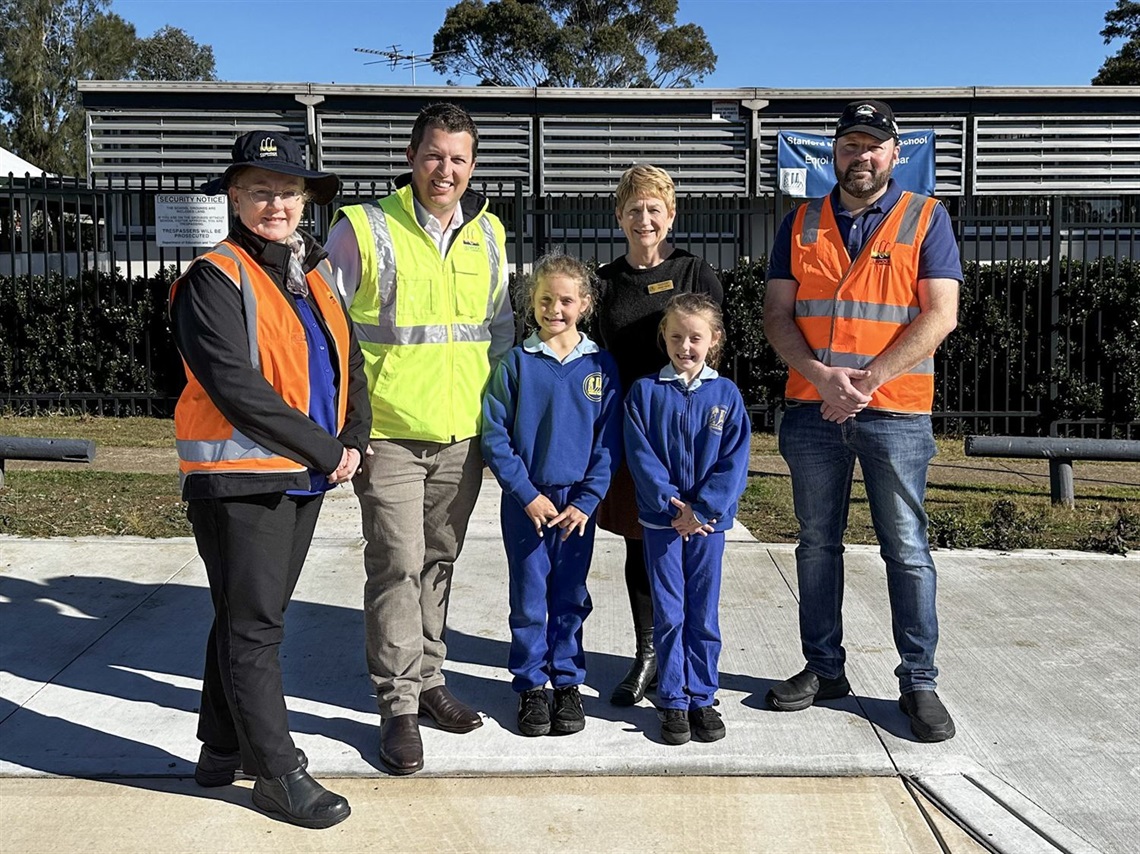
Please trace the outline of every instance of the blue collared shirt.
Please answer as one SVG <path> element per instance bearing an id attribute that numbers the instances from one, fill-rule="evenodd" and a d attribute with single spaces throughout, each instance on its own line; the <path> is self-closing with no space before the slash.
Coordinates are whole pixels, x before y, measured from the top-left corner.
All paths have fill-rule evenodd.
<path id="1" fill-rule="evenodd" d="M 522 344 L 523 349 L 529 353 L 541 353 L 562 364 L 568 364 L 585 355 L 599 352 L 599 346 L 588 337 L 585 333 L 579 332 L 580 340 L 577 344 L 565 358 L 560 358 L 539 336 L 537 331 L 529 336 Z"/>
<path id="2" fill-rule="evenodd" d="M 678 372 L 670 361 L 659 371 L 658 378 L 659 382 L 675 382 L 683 388 L 689 391 L 695 391 L 705 381 L 719 377 L 719 373 L 707 364 L 702 365 L 702 370 L 688 384 Z"/>

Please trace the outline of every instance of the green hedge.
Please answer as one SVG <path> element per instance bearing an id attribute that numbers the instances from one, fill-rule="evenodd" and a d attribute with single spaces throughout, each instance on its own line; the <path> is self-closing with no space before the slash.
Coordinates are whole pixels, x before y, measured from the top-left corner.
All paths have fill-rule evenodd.
<path id="1" fill-rule="evenodd" d="M 938 350 L 935 412 L 1026 411 L 1033 416 L 996 423 L 994 432 L 1046 432 L 1053 420 L 1102 419 L 1118 427 L 1140 420 L 1140 262 L 1104 259 L 1088 262 L 1062 260 L 1054 295 L 1051 264 L 1020 261 L 966 265 L 958 328 Z M 166 295 L 174 272 L 173 267 L 151 280 L 103 273 L 65 279 L 59 276 L 0 278 L 0 398 L 17 399 L 34 395 L 139 394 L 165 400 L 176 397 L 185 381 L 166 321 Z M 771 406 L 781 395 L 786 372 L 762 334 L 765 259 L 719 271 L 725 288 L 727 336 L 725 367 L 752 406 Z M 985 432 L 986 418 L 943 418 L 945 430 Z M 530 313 L 518 299 L 515 308 L 521 321 Z"/>
<path id="2" fill-rule="evenodd" d="M 88 272 L 77 278 L 65 278 L 61 275 L 0 277 L 0 395 L 9 399 L 42 395 L 65 397 L 69 395 L 142 395 L 156 398 L 175 397 L 185 382 L 166 318 L 167 293 L 175 272 L 172 267 L 155 278 L 126 279 L 120 274 Z"/>

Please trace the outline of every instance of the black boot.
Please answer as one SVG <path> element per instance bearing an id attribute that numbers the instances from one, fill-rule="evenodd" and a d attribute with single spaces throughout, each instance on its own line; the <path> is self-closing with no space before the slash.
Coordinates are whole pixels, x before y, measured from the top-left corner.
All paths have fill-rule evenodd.
<path id="1" fill-rule="evenodd" d="M 327 790 L 313 779 L 304 768 L 299 767 L 290 773 L 276 778 L 256 778 L 251 798 L 256 806 L 282 820 L 306 828 L 321 829 L 330 827 L 347 818 L 351 811 L 346 799 Z"/>
<path id="2" fill-rule="evenodd" d="M 647 689 L 655 685 L 657 681 L 657 664 L 652 629 L 637 631 L 636 653 L 631 668 L 623 679 L 614 689 L 610 698 L 611 704 L 619 706 L 633 706 L 642 700 Z"/>

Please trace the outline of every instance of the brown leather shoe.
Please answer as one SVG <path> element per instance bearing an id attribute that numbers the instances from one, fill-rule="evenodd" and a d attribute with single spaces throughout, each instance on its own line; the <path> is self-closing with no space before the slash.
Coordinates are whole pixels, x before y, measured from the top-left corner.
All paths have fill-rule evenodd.
<path id="1" fill-rule="evenodd" d="M 428 716 L 440 730 L 455 733 L 467 733 L 481 726 L 483 722 L 478 713 L 455 697 L 445 686 L 439 686 L 421 693 L 419 700 L 419 714 Z"/>
<path id="2" fill-rule="evenodd" d="M 424 767 L 423 749 L 416 714 L 403 714 L 381 721 L 380 759 L 390 772 L 396 775 L 405 775 L 415 773 Z"/>

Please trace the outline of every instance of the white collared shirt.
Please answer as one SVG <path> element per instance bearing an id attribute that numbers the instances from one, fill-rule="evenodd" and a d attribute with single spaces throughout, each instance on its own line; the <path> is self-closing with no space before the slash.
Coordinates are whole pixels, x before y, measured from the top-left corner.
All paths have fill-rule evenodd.
<path id="1" fill-rule="evenodd" d="M 445 257 L 448 249 L 454 237 L 464 222 L 461 205 L 457 204 L 454 209 L 450 223 L 445 230 L 437 218 L 432 214 L 417 200 L 413 193 L 413 204 L 417 220 L 438 247 L 441 257 Z"/>

